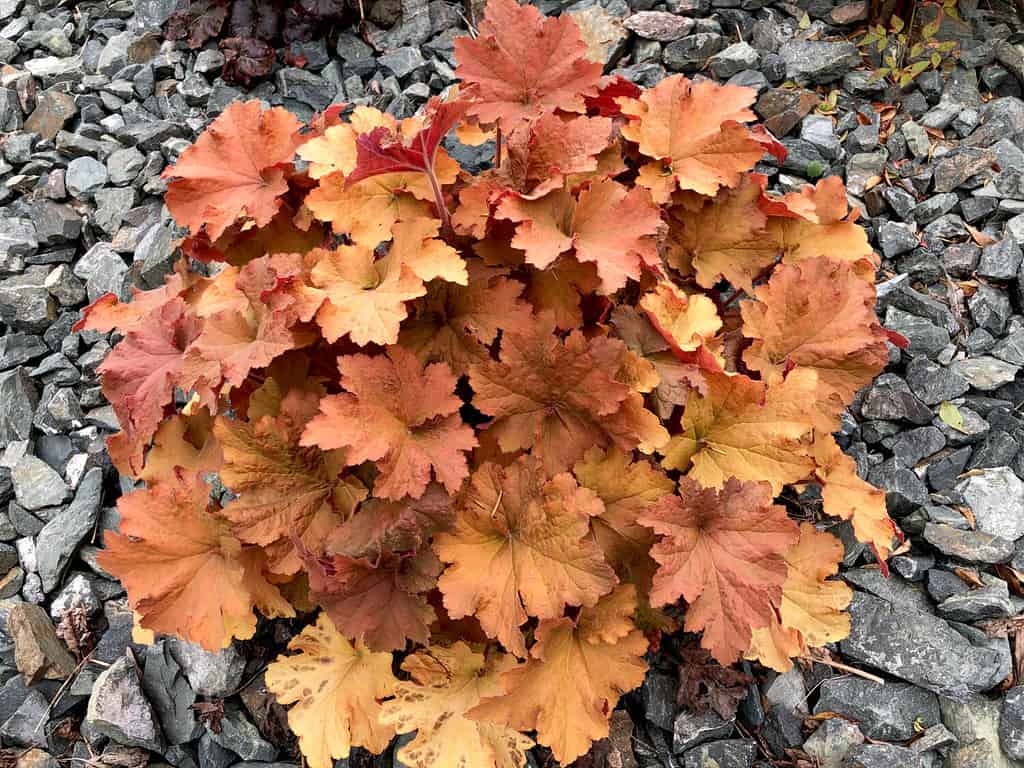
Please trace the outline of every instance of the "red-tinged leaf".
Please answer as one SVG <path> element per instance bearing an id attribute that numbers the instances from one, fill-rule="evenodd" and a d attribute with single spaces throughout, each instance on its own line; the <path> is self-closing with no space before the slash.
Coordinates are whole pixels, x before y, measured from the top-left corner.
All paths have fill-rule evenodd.
<path id="1" fill-rule="evenodd" d="M 307 426 L 300 444 L 326 450 L 346 448 L 346 461 L 351 466 L 367 461 L 377 461 L 380 472 L 374 483 L 374 496 L 397 500 L 407 495 L 417 499 L 423 494 L 433 474 L 451 493 L 456 493 L 468 473 L 465 453 L 477 444 L 472 429 L 463 424 L 457 413 L 462 401 L 454 394 L 456 381 L 445 364 L 435 363 L 424 368 L 412 352 L 392 345 L 385 356 L 350 355 L 339 358 L 338 362 L 344 394 L 328 396 L 321 401 L 320 412 Z"/>
<path id="2" fill-rule="evenodd" d="M 116 330 L 122 335 L 141 326 L 149 316 L 179 296 L 198 281 L 198 276 L 188 270 L 187 263 L 179 260 L 163 286 L 145 292 L 134 287 L 131 302 L 122 302 L 112 293 L 103 294 L 83 310 L 81 318 L 72 328 L 74 332 L 89 330 L 105 333 Z"/>
<path id="3" fill-rule="evenodd" d="M 418 556 L 382 555 L 376 562 L 342 555 L 314 560 L 308 557 L 306 565 L 313 597 L 322 606 L 342 634 L 378 651 L 404 649 L 409 639 L 422 644 L 427 642 L 430 625 L 435 616 L 423 593 L 432 588 L 441 568 L 437 558 L 428 550 Z"/>
<path id="4" fill-rule="evenodd" d="M 703 631 L 702 644 L 724 665 L 734 662 L 749 648 L 752 629 L 767 625 L 774 608 L 779 605 L 788 568 L 782 554 L 800 538 L 797 525 L 788 519 L 785 508 L 774 504 L 770 484 L 728 480 L 721 491 L 702 487 L 688 478 L 681 478 L 677 495 L 667 496 L 654 503 L 639 520 L 663 537 L 651 551 L 659 566 L 651 593 L 651 605 L 662 606 L 684 597 L 688 604 L 685 629 L 692 632 Z"/>
<path id="5" fill-rule="evenodd" d="M 204 230 L 211 240 L 216 240 L 238 219 L 250 219 L 260 228 L 273 219 L 281 204 L 280 198 L 288 189 L 284 165 L 290 163 L 301 140 L 298 133 L 301 123 L 284 108 L 263 109 L 258 100 L 233 103 L 202 133 L 196 143 L 185 151 L 174 165 L 163 171 L 163 177 L 172 179 L 164 200 L 178 224 L 189 228 L 194 234 Z"/>
<path id="6" fill-rule="evenodd" d="M 904 336 L 898 332 L 883 328 L 885 334 L 888 341 L 901 349 L 906 350 L 909 346 L 909 340 Z"/>
<path id="7" fill-rule="evenodd" d="M 384 553 L 410 554 L 421 550 L 433 535 L 450 530 L 454 522 L 453 499 L 440 484 L 432 483 L 419 499 L 404 499 L 398 502 L 370 499 L 360 504 L 356 513 L 330 533 L 325 540 L 325 550 L 328 555 L 341 554 L 377 561 Z"/>
<path id="8" fill-rule="evenodd" d="M 103 391 L 117 414 L 131 468 L 141 470 L 143 453 L 164 415 L 165 408 L 173 402 L 174 388 L 183 384 L 186 349 L 200 333 L 200 322 L 189 314 L 183 301 L 175 298 L 147 316 L 145 321 L 126 333 L 125 337 L 113 350 L 98 370 L 102 377 Z"/>
<path id="9" fill-rule="evenodd" d="M 357 156 L 355 169 L 346 177 L 346 188 L 369 177 L 390 173 L 417 172 L 433 175 L 435 162 L 441 142 L 466 110 L 469 105 L 464 100 L 442 101 L 435 96 L 428 104 L 425 111 L 423 127 L 410 138 L 406 139 L 381 126 L 358 136 L 356 140 Z"/>
<path id="10" fill-rule="evenodd" d="M 619 75 L 603 78 L 595 96 L 585 96 L 585 102 L 588 113 L 611 118 L 625 117 L 618 99 L 622 98 L 631 99 L 638 99 L 642 93 L 642 89 L 634 83 Z"/>
<path id="11" fill-rule="evenodd" d="M 458 63 L 456 74 L 466 85 L 475 101 L 468 112 L 486 123 L 501 122 L 503 129 L 512 130 L 520 123 L 552 109 L 582 113 L 585 108 L 583 96 L 595 94 L 603 66 L 587 59 L 587 48 L 574 21 L 567 14 L 556 18 L 546 18 L 532 5 L 520 5 L 514 0 L 489 0 L 476 38 L 460 37 L 455 40 L 455 53 Z"/>
<path id="12" fill-rule="evenodd" d="M 491 427 L 503 452 L 532 449 L 551 475 L 567 470 L 591 447 L 617 445 L 623 449 L 649 452 L 668 438 L 655 416 L 644 409 L 642 396 L 617 379 L 627 351 L 623 342 L 607 339 L 587 339 L 576 330 L 563 341 L 554 332 L 554 318 L 547 312 L 526 329 L 504 333 L 500 361 L 487 361 L 470 367 L 470 384 L 474 392 L 473 404 L 484 413 L 495 417 Z"/>
<path id="13" fill-rule="evenodd" d="M 699 713 L 712 710 L 724 719 L 734 718 L 739 703 L 748 695 L 752 678 L 732 668 L 723 666 L 712 658 L 710 653 L 695 642 L 680 646 L 679 653 L 682 662 L 679 666 L 679 685 L 676 700 L 689 710 Z"/>
<path id="14" fill-rule="evenodd" d="M 226 81 L 248 85 L 255 79 L 265 76 L 271 72 L 276 60 L 276 50 L 261 39 L 253 37 L 228 37 L 219 44 L 224 56 L 223 76 Z"/>
<path id="15" fill-rule="evenodd" d="M 513 132 L 508 138 L 505 148 L 505 159 L 496 179 L 525 198 L 535 199 L 562 186 L 566 176 L 593 171 L 598 169 L 598 155 L 609 146 L 613 122 L 607 118 L 573 117 L 568 120 L 553 113 L 546 114 Z"/>
<path id="16" fill-rule="evenodd" d="M 275 313 L 261 304 L 251 305 L 241 312 L 221 311 L 206 318 L 202 331 L 189 349 L 190 365 L 199 366 L 207 379 L 222 378 L 231 388 L 240 386 L 251 370 L 264 367 L 287 351 L 311 344 L 316 338 L 311 332 L 289 329 L 290 319 L 286 313 Z M 213 376 L 210 365 L 219 369 L 219 376 Z"/>
<path id="17" fill-rule="evenodd" d="M 188 38 L 190 49 L 201 48 L 207 40 L 219 34 L 227 18 L 228 8 L 225 0 L 199 0 L 189 4 L 188 8 L 176 11 L 167 20 L 163 35 L 169 40 L 180 40 Z"/>

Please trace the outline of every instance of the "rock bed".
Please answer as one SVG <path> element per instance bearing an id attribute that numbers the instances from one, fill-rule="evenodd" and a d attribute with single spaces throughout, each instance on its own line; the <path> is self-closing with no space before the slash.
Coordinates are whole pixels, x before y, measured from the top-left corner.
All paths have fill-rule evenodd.
<path id="1" fill-rule="evenodd" d="M 942 35 L 961 40 L 955 70 L 925 73 L 902 95 L 871 80 L 848 36 L 864 16 L 864 1 L 648 0 L 567 3 L 541 0 L 543 11 L 578 13 L 596 31 L 608 66 L 647 86 L 674 72 L 697 73 L 758 89 L 757 112 L 790 152 L 782 167 L 765 166 L 775 188 L 788 191 L 828 173 L 843 174 L 883 261 L 879 285 L 879 317 L 911 342 L 906 352 L 893 348 L 889 370 L 857 398 L 840 437 L 863 475 L 882 488 L 909 544 L 885 580 L 843 524 L 836 528 L 848 546 L 843 576 L 855 589 L 852 634 L 836 648 L 835 658 L 885 677 L 885 687 L 817 665 L 765 680 L 742 702 L 738 724 L 676 705 L 677 670 L 669 651 L 658 656 L 642 689 L 627 697 L 597 764 L 620 766 L 765 766 L 768 753 L 820 766 L 1014 766 L 1024 762 L 1024 687 L 998 690 L 1024 658 L 1024 638 L 992 636 L 992 624 L 1024 612 L 1017 580 L 1024 564 L 1024 294 L 1024 53 L 1012 13 L 997 2 L 960 1 L 964 23 L 944 23 Z M 463 8 L 422 0 L 376 5 L 364 39 L 347 30 L 299 47 L 305 68 L 283 67 L 247 92 L 220 79 L 223 57 L 214 47 L 194 53 L 158 35 L 176 0 L 59 3 L 52 0 L 0 0 L 0 396 L 0 741 L 13 761 L 48 768 L 67 757 L 129 768 L 156 761 L 182 768 L 222 768 L 298 762 L 280 710 L 263 688 L 259 671 L 288 638 L 288 626 L 267 624 L 253 640 L 212 655 L 170 638 L 149 647 L 131 644 L 132 617 L 119 584 L 95 564 L 103 531 L 116 525 L 115 500 L 122 488 L 102 445 L 116 422 L 94 374 L 111 346 L 108 335 L 70 332 L 82 306 L 105 292 L 158 286 L 174 258 L 175 229 L 161 203 L 161 172 L 226 104 L 246 95 L 283 105 L 304 119 L 333 102 L 361 100 L 405 117 L 454 80 L 451 38 L 464 30 Z M 816 85 L 838 91 L 834 114 L 817 109 Z M 938 416 L 943 402 L 954 403 L 963 423 L 954 429 Z M 350 763 L 389 765 L 398 761 L 355 754 Z M 837 712 L 811 730 L 806 715 Z M 484 159 L 462 150 L 465 165 Z M 899 106 L 880 114 L 871 102 Z"/>

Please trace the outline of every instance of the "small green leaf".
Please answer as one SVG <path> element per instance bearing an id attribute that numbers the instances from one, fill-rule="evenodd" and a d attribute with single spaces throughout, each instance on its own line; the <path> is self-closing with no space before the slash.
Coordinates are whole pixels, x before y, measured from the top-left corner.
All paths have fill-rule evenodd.
<path id="1" fill-rule="evenodd" d="M 827 167 L 824 163 L 815 160 L 808 163 L 806 167 L 806 174 L 808 179 L 816 179 L 823 175 L 827 169 Z"/>
<path id="2" fill-rule="evenodd" d="M 905 88 L 909 86 L 913 81 L 914 77 L 911 73 L 906 72 L 899 77 L 898 83 L 901 88 Z"/>
<path id="3" fill-rule="evenodd" d="M 894 14 L 891 18 L 890 25 L 892 30 L 897 33 L 901 32 L 905 28 L 905 23 L 902 18 Z"/>
<path id="4" fill-rule="evenodd" d="M 937 47 L 941 52 L 946 53 L 952 52 L 957 46 L 957 41 L 947 41 L 938 44 Z"/>
<path id="5" fill-rule="evenodd" d="M 885 65 L 891 68 L 895 68 L 898 66 L 894 56 L 891 54 L 887 54 L 883 57 L 883 61 Z"/>
<path id="6" fill-rule="evenodd" d="M 930 61 L 918 61 L 911 65 L 908 70 L 912 77 L 916 77 L 926 70 L 930 65 Z"/>
<path id="7" fill-rule="evenodd" d="M 941 24 L 941 19 L 937 19 L 927 24 L 922 28 L 921 33 L 922 38 L 926 40 L 934 38 L 939 31 Z"/>
<path id="8" fill-rule="evenodd" d="M 933 53 L 930 59 L 931 66 L 937 69 L 941 64 L 942 58 L 939 53 Z"/>
<path id="9" fill-rule="evenodd" d="M 799 22 L 799 29 L 806 29 L 810 27 L 811 21 L 809 15 L 805 12 Z"/>
<path id="10" fill-rule="evenodd" d="M 917 43 L 912 46 L 910 50 L 910 58 L 918 58 L 924 51 L 924 47 L 921 43 Z"/>
<path id="11" fill-rule="evenodd" d="M 891 70 L 887 67 L 881 67 L 873 72 L 869 78 L 869 82 L 877 82 L 883 79 L 888 76 Z"/>
<path id="12" fill-rule="evenodd" d="M 960 432 L 965 433 L 964 424 L 962 415 L 957 407 L 948 401 L 943 401 L 940 405 L 939 414 L 940 419 L 951 428 Z"/>
<path id="13" fill-rule="evenodd" d="M 882 53 L 886 48 L 888 44 L 886 39 L 880 39 L 877 45 L 877 49 L 878 53 Z"/>

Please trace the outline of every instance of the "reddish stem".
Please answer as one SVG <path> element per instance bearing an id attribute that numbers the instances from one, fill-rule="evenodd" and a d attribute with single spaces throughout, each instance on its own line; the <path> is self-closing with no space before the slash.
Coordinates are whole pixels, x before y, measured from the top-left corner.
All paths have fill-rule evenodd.
<path id="1" fill-rule="evenodd" d="M 444 195 L 435 173 L 433 163 L 424 172 L 430 184 L 435 200 L 435 204 L 438 210 L 442 225 L 442 230 L 445 234 L 449 234 L 453 233 L 450 213 L 445 202 Z"/>

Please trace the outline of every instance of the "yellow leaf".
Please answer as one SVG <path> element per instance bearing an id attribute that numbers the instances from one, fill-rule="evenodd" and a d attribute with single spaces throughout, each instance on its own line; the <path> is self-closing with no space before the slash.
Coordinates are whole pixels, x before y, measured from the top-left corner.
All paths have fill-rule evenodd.
<path id="1" fill-rule="evenodd" d="M 670 337 L 681 351 L 694 351 L 716 334 L 722 325 L 716 306 L 710 298 L 702 294 L 689 295 L 684 291 L 668 281 L 662 281 L 655 286 L 654 290 L 644 295 L 640 301 L 640 306 L 662 334 Z"/>
<path id="2" fill-rule="evenodd" d="M 743 375 L 707 374 L 708 394 L 691 393 L 683 414 L 682 431 L 673 437 L 663 451 L 663 466 L 669 469 L 689 470 L 689 476 L 704 486 L 720 488 L 730 476 L 742 481 L 768 481 L 777 495 L 785 484 L 803 481 L 811 474 L 815 464 L 806 453 L 815 415 L 809 407 L 817 399 L 818 377 L 812 368 L 796 368 L 780 383 L 768 387 Z"/>
<path id="3" fill-rule="evenodd" d="M 831 436 L 818 434 L 815 438 L 813 453 L 817 466 L 815 473 L 822 484 L 822 496 L 825 514 L 851 521 L 857 538 L 874 546 L 877 556 L 882 560 L 886 559 L 891 549 L 895 526 L 887 513 L 884 493 L 858 477 L 854 461 L 842 451 Z"/>
<path id="4" fill-rule="evenodd" d="M 940 419 L 946 424 L 952 428 L 960 432 L 965 433 L 963 417 L 956 405 L 948 401 L 944 401 L 940 404 L 939 413 Z"/>
<path id="5" fill-rule="evenodd" d="M 502 692 L 499 676 L 515 668 L 518 663 L 512 656 L 496 652 L 490 653 L 487 659 L 460 640 L 450 647 L 432 646 L 406 658 L 401 667 L 413 678 L 408 682 L 399 682 L 395 688 L 395 698 L 384 703 L 380 722 L 394 727 L 398 733 L 416 732 L 415 738 L 398 752 L 398 759 L 411 768 L 521 768 L 526 762 L 526 751 L 535 744 L 532 739 L 505 726 L 467 718 L 464 714 L 486 697 L 500 696 Z"/>
<path id="6" fill-rule="evenodd" d="M 326 613 L 321 613 L 315 625 L 308 626 L 288 644 L 289 650 L 298 651 L 296 655 L 278 658 L 267 667 L 265 679 L 268 688 L 283 705 L 293 705 L 288 714 L 289 725 L 298 738 L 301 751 L 312 768 L 331 768 L 335 759 L 348 757 L 353 746 L 361 746 L 378 755 L 386 748 L 394 733 L 393 727 L 379 723 L 381 700 L 394 693 L 397 681 L 391 671 L 392 653 L 370 651 L 360 643 L 353 645 L 338 632 Z"/>

